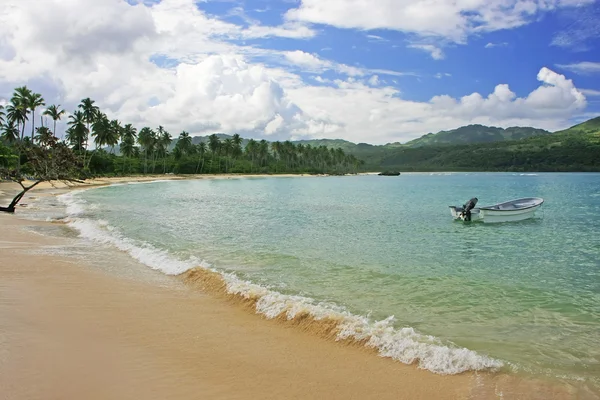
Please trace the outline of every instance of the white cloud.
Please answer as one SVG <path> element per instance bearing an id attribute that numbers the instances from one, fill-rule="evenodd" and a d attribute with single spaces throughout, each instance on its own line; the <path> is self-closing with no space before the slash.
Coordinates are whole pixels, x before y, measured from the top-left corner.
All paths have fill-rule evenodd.
<path id="1" fill-rule="evenodd" d="M 369 39 L 371 40 L 369 41 L 380 42 L 386 42 L 389 40 L 380 36 L 369 34 L 365 36 Z"/>
<path id="2" fill-rule="evenodd" d="M 587 96 L 591 97 L 600 96 L 600 90 L 588 89 L 580 89 L 580 92 Z"/>
<path id="3" fill-rule="evenodd" d="M 438 79 L 440 79 L 444 77 L 451 77 L 452 75 L 448 73 L 437 73 L 434 77 Z"/>
<path id="4" fill-rule="evenodd" d="M 430 44 L 412 44 L 407 46 L 407 47 L 421 50 L 430 53 L 431 57 L 436 60 L 439 60 L 444 58 L 444 54 L 440 48 Z"/>
<path id="5" fill-rule="evenodd" d="M 600 62 L 578 62 L 580 63 L 564 64 L 556 64 L 557 67 L 566 70 L 571 71 L 575 73 L 582 74 L 589 74 L 600 73 Z"/>
<path id="6" fill-rule="evenodd" d="M 340 28 L 375 29 L 389 29 L 429 36 L 443 37 L 456 42 L 462 42 L 471 34 L 484 31 L 492 31 L 517 27 L 526 24 L 535 19 L 537 14 L 563 7 L 571 7 L 593 3 L 594 0 L 460 0 L 453 1 L 443 0 L 382 0 L 375 2 L 369 2 L 362 0 L 301 0 L 298 7 L 287 12 L 285 17 L 291 21 L 299 21 L 336 26 Z"/>
<path id="7" fill-rule="evenodd" d="M 507 42 L 503 42 L 495 43 L 489 42 L 483 47 L 488 48 L 499 47 L 503 47 L 508 46 L 508 44 Z"/>
<path id="8" fill-rule="evenodd" d="M 72 0 L 49 0 L 43 9 L 23 0 L 0 0 L 0 97 L 8 97 L 14 87 L 26 84 L 45 95 L 47 104 L 58 103 L 72 111 L 83 97 L 90 97 L 113 118 L 137 125 L 164 126 L 174 135 L 184 129 L 194 134 L 218 132 L 239 133 L 247 137 L 279 139 L 306 137 L 343 138 L 357 142 L 380 143 L 409 140 L 428 132 L 451 128 L 470 123 L 494 124 L 498 126 L 529 125 L 550 129 L 563 128 L 568 120 L 586 107 L 586 97 L 565 77 L 543 67 L 537 77 L 541 85 L 527 96 L 519 97 L 505 84 L 499 84 L 490 95 L 474 93 L 458 98 L 443 95 L 435 96 L 429 101 L 411 101 L 396 87 L 389 87 L 380 75 L 406 75 L 402 72 L 349 66 L 298 50 L 287 52 L 233 44 L 227 39 L 247 37 L 256 27 L 244 28 L 209 17 L 197 9 L 192 0 L 164 0 L 158 4 L 132 6 L 119 0 Z M 265 27 L 264 35 L 302 32 L 301 25 L 286 25 L 281 27 Z M 328 72 L 327 78 L 318 76 L 305 80 L 290 63 L 301 71 Z M 151 62 L 151 58 L 168 60 L 162 68 Z M 255 62 L 258 55 L 269 62 Z M 282 62 L 272 63 L 276 56 Z"/>
<path id="9" fill-rule="evenodd" d="M 561 14 L 559 21 L 559 25 L 560 29 L 554 35 L 550 44 L 553 46 L 568 48 L 575 51 L 584 51 L 589 50 L 588 43 L 600 37 L 600 26 L 597 21 L 600 20 L 600 7 L 597 6 L 597 2 L 584 2 L 591 5 L 588 7 L 580 7 L 573 9 Z"/>
<path id="10" fill-rule="evenodd" d="M 338 63 L 320 58 L 318 55 L 309 53 L 299 50 L 283 52 L 284 58 L 289 62 L 298 67 L 304 72 L 320 73 L 329 70 L 350 76 L 362 76 L 372 74 L 377 74 L 396 76 L 416 76 L 416 74 L 408 72 L 402 72 L 383 69 L 377 69 L 361 68 Z"/>

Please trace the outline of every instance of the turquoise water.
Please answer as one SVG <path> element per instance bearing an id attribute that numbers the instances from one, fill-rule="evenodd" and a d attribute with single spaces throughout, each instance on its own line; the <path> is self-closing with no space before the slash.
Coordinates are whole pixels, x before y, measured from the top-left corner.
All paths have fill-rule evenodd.
<path id="1" fill-rule="evenodd" d="M 546 174 L 458 173 L 454 174 L 404 174 L 399 177 L 360 176 L 340 177 L 266 178 L 176 181 L 114 186 L 86 191 L 66 198 L 75 227 L 91 239 L 119 247 L 154 268 L 174 275 L 200 263 L 287 296 L 285 301 L 308 299 L 320 306 L 368 318 L 373 323 L 395 316 L 377 329 L 395 329 L 379 348 L 403 362 L 422 358 L 421 366 L 442 374 L 491 366 L 549 376 L 590 381 L 595 385 L 600 374 L 600 174 Z M 465 223 L 452 221 L 448 206 L 461 204 L 476 196 L 480 206 L 520 197 L 544 197 L 544 205 L 533 220 L 502 224 Z M 445 347 L 471 349 L 484 359 L 474 361 L 472 352 L 447 354 Z"/>

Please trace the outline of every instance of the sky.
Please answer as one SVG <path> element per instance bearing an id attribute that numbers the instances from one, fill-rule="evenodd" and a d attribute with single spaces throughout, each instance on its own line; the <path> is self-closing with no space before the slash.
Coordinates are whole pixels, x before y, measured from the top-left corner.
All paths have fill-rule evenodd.
<path id="1" fill-rule="evenodd" d="M 192 135 L 239 133 L 242 137 L 272 140 L 327 138 L 377 144 L 408 141 L 426 134 L 474 123 L 501 127 L 530 126 L 555 131 L 600 115 L 600 0 L 117 0 L 0 0 L 0 105 L 9 101 L 15 87 L 25 85 L 43 95 L 47 105 L 58 104 L 72 113 L 83 98 L 90 97 L 111 118 L 140 127 L 162 125 L 175 137 L 184 129 Z"/>

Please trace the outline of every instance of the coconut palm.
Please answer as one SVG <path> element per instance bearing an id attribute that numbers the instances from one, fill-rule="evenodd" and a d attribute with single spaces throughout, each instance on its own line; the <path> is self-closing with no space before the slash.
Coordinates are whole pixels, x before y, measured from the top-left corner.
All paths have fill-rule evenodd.
<path id="1" fill-rule="evenodd" d="M 35 126 L 35 109 L 38 107 L 44 106 L 45 102 L 41 94 L 32 92 L 30 92 L 26 100 L 27 101 L 28 109 L 31 111 L 32 115 L 31 126 L 32 124 L 31 138 L 33 143 L 34 138 Z"/>
<path id="2" fill-rule="evenodd" d="M 82 113 L 85 121 L 88 133 L 90 130 L 90 125 L 94 122 L 100 111 L 98 106 L 94 105 L 95 101 L 91 100 L 89 97 L 81 100 L 81 102 L 78 106 Z M 87 149 L 87 143 L 88 137 L 86 136 L 84 144 L 86 151 Z M 86 153 L 84 151 L 84 166 L 85 164 Z"/>
<path id="3" fill-rule="evenodd" d="M 43 147 L 47 147 L 48 144 L 54 139 L 56 140 L 54 136 L 52 131 L 47 127 L 43 126 L 36 128 L 37 134 L 35 137 L 38 141 L 38 144 Z"/>
<path id="4" fill-rule="evenodd" d="M 8 117 L 17 122 L 17 126 L 21 129 L 21 141 L 24 137 L 25 124 L 28 119 L 28 104 L 27 99 L 31 92 L 26 86 L 16 88 L 11 99 L 11 104 L 7 107 Z"/>
<path id="5" fill-rule="evenodd" d="M 228 138 L 223 141 L 222 146 L 223 152 L 226 158 L 225 161 L 225 171 L 227 174 L 228 170 L 228 164 L 229 164 L 228 160 L 231 155 L 232 155 L 234 147 L 234 143 L 233 143 L 232 139 Z"/>
<path id="6" fill-rule="evenodd" d="M 158 126 L 158 133 L 157 144 L 159 153 L 163 159 L 163 173 L 166 173 L 166 160 L 169 147 L 172 141 L 172 138 L 169 132 L 167 132 L 162 126 Z"/>
<path id="7" fill-rule="evenodd" d="M 14 121 L 10 119 L 9 118 L 5 125 L 2 126 L 2 137 L 6 142 L 11 143 L 18 141 L 19 137 L 19 131 L 17 126 L 16 128 Z"/>
<path id="8" fill-rule="evenodd" d="M 209 142 L 208 146 L 212 154 L 211 167 L 211 169 L 214 173 L 214 164 L 215 154 L 220 150 L 221 144 L 220 140 L 216 134 L 211 134 L 209 137 Z"/>
<path id="9" fill-rule="evenodd" d="M 156 137 L 155 133 L 150 127 L 144 127 L 140 130 L 138 138 L 138 142 L 144 149 L 144 173 L 147 173 L 147 161 L 148 153 L 153 153 L 156 142 Z"/>
<path id="10" fill-rule="evenodd" d="M 23 119 L 21 129 L 21 139 L 25 138 L 24 137 L 25 121 L 28 120 L 29 107 L 29 102 L 28 100 L 31 94 L 31 90 L 24 86 L 15 88 L 13 95 L 11 99 L 12 104 L 21 111 Z"/>
<path id="11" fill-rule="evenodd" d="M 247 144 L 245 150 L 247 155 L 249 155 L 251 160 L 251 168 L 254 167 L 255 158 L 258 150 L 258 144 L 254 139 L 250 139 Z"/>
<path id="12" fill-rule="evenodd" d="M 197 146 L 197 152 L 199 156 L 198 161 L 198 162 L 195 173 L 199 173 L 198 172 L 202 173 L 204 162 L 204 157 L 206 153 L 207 149 L 207 147 L 206 142 L 200 142 Z M 202 162 L 202 165 L 200 165 L 200 162 Z"/>
<path id="13" fill-rule="evenodd" d="M 86 120 L 83 111 L 77 111 L 69 116 L 69 121 L 67 124 L 69 127 L 66 132 L 67 133 L 66 138 L 68 142 L 72 145 L 74 149 L 80 152 L 84 150 L 84 143 L 87 142 L 89 131 L 86 125 Z"/>
<path id="14" fill-rule="evenodd" d="M 188 154 L 191 152 L 192 146 L 192 138 L 189 134 L 188 132 L 184 131 L 183 130 L 179 136 L 178 141 L 176 145 L 182 152 L 184 154 Z"/>
<path id="15" fill-rule="evenodd" d="M 137 133 L 136 128 L 130 124 L 126 124 L 123 128 L 121 132 L 121 139 L 120 148 L 121 154 L 125 157 L 129 159 L 136 154 L 135 141 L 136 143 Z M 123 172 L 125 169 L 125 161 L 123 164 Z"/>
<path id="16" fill-rule="evenodd" d="M 105 138 L 105 144 L 111 147 L 111 153 L 114 153 L 114 148 L 119 141 L 122 134 L 123 128 L 118 120 L 110 120 L 109 128 L 107 134 Z"/>
<path id="17" fill-rule="evenodd" d="M 56 127 L 57 121 L 61 119 L 62 115 L 66 114 L 65 110 L 60 108 L 60 104 L 58 105 L 50 105 L 43 113 L 43 115 L 49 116 L 53 121 L 53 132 L 55 136 L 57 136 Z"/>
<path id="18" fill-rule="evenodd" d="M 233 143 L 232 154 L 234 158 L 235 158 L 239 157 L 242 153 L 242 144 L 243 140 L 240 136 L 240 135 L 236 133 L 236 134 L 233 135 L 232 139 L 231 139 Z"/>

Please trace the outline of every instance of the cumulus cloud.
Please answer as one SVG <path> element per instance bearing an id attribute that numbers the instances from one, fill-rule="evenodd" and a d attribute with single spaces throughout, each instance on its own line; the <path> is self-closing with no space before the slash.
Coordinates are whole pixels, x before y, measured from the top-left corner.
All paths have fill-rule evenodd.
<path id="1" fill-rule="evenodd" d="M 498 126 L 531 125 L 549 129 L 563 128 L 566 120 L 586 106 L 585 95 L 574 86 L 571 80 L 547 68 L 542 68 L 537 77 L 541 85 L 525 97 L 519 97 L 505 84 L 499 84 L 491 94 L 473 93 L 456 99 L 443 94 L 423 102 L 408 100 L 397 87 L 390 87 L 381 76 L 406 74 L 395 71 L 354 67 L 329 60 L 299 50 L 286 52 L 231 43 L 231 39 L 251 36 L 264 29 L 263 35 L 284 35 L 309 29 L 299 23 L 291 23 L 277 27 L 241 27 L 209 17 L 198 9 L 193 0 L 163 0 L 159 3 L 140 2 L 133 6 L 122 0 L 48 0 L 43 10 L 24 0 L 1 0 L 0 9 L 0 97 L 8 98 L 13 87 L 25 84 L 44 94 L 47 103 L 59 103 L 72 111 L 83 97 L 90 97 L 113 118 L 142 127 L 163 125 L 175 135 L 183 129 L 193 134 L 206 134 L 216 132 L 239 133 L 247 137 L 277 139 L 320 137 L 343 138 L 357 142 L 380 143 L 409 140 L 425 133 L 472 123 L 494 124 Z M 257 62 L 257 55 L 271 61 L 276 57 L 288 63 Z M 306 79 L 301 72 L 330 73 Z"/>
<path id="2" fill-rule="evenodd" d="M 443 37 L 456 42 L 462 42 L 471 34 L 484 31 L 492 31 L 517 27 L 529 23 L 537 14 L 563 7 L 572 7 L 587 4 L 592 4 L 595 0 L 460 0 L 456 1 L 438 0 L 383 0 L 376 2 L 367 2 L 363 0 L 301 0 L 299 6 L 287 12 L 286 18 L 291 21 L 299 21 L 336 26 L 340 28 L 375 29 L 389 29 L 418 34 L 424 36 L 434 36 Z"/>

